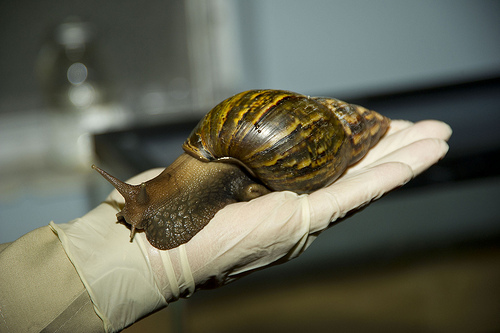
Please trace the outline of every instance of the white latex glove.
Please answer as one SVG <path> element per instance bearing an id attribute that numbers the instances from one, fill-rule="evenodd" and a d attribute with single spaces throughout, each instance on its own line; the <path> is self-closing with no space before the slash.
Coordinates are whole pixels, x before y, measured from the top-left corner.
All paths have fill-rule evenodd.
<path id="1" fill-rule="evenodd" d="M 251 201 L 232 204 L 219 211 L 206 227 L 185 244 L 169 251 L 160 251 L 150 245 L 141 232 L 137 234 L 133 241 L 129 243 L 129 230 L 122 224 L 116 223 L 116 214 L 124 204 L 123 199 L 115 189 L 104 203 L 83 217 L 66 224 L 50 224 L 58 235 L 70 259 L 76 268 L 93 301 L 96 311 L 102 319 L 108 331 L 117 331 L 180 297 L 188 296 L 197 288 L 221 286 L 253 270 L 278 262 L 284 262 L 297 256 L 305 250 L 318 235 L 336 220 L 380 197 L 384 194 L 404 184 L 442 158 L 448 150 L 446 141 L 452 135 L 449 126 L 439 121 L 423 121 L 415 124 L 405 121 L 392 121 L 388 133 L 362 160 L 352 167 L 333 184 L 308 195 L 300 195 L 290 192 L 274 192 Z M 132 178 L 129 183 L 138 184 L 154 177 L 163 170 L 154 169 Z"/>

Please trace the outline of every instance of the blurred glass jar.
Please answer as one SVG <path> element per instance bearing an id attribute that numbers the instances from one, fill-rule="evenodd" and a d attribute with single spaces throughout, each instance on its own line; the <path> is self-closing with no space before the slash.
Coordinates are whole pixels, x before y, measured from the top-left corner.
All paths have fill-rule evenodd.
<path id="1" fill-rule="evenodd" d="M 76 18 L 69 18 L 55 29 L 42 47 L 39 54 L 36 67 L 42 90 L 49 107 L 65 111 L 83 110 L 107 101 L 106 87 L 101 72 L 98 67 L 99 62 L 96 56 L 95 44 L 93 38 L 93 32 L 89 23 L 82 22 Z"/>

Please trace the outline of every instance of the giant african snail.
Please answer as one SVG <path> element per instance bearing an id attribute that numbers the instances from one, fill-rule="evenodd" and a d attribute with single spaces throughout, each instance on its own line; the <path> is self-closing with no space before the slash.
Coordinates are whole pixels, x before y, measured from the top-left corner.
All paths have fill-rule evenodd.
<path id="1" fill-rule="evenodd" d="M 144 229 L 148 241 L 159 250 L 171 249 L 187 242 L 209 222 L 218 210 L 231 203 L 249 200 L 273 191 L 289 190 L 299 193 L 308 193 L 332 183 L 344 172 L 347 167 L 362 158 L 387 130 L 391 120 L 375 112 L 331 98 L 310 97 L 286 91 L 274 90 L 253 90 L 240 93 L 223 101 L 212 109 L 194 129 L 183 145 L 184 153 L 180 156 L 156 178 L 135 186 L 124 183 L 93 165 L 125 198 L 125 206 L 116 216 L 131 225 L 131 241 L 136 229 Z"/>

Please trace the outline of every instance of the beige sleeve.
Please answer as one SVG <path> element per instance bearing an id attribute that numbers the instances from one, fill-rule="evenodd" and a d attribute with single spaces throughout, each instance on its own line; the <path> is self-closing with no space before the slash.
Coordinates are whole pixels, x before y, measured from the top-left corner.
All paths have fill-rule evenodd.
<path id="1" fill-rule="evenodd" d="M 50 228 L 46 226 L 35 230 L 8 244 L 0 244 L 0 332 L 104 332 L 103 323 L 95 312 L 89 296 L 77 273 L 62 247 L 60 241 Z"/>

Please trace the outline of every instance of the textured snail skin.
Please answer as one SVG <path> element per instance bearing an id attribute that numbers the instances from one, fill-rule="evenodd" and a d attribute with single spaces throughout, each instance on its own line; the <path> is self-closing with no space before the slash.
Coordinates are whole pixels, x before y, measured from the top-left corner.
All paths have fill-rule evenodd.
<path id="1" fill-rule="evenodd" d="M 309 193 L 332 183 L 344 172 L 347 167 L 362 158 L 387 130 L 390 120 L 376 112 L 331 98 L 314 98 L 286 91 L 274 90 L 252 90 L 243 92 L 225 100 L 212 109 L 199 123 L 183 145 L 184 153 L 157 177 L 139 185 L 126 184 L 93 165 L 125 198 L 125 205 L 116 217 L 131 225 L 131 241 L 136 229 L 143 229 L 149 242 L 156 248 L 164 250 L 174 248 L 188 241 L 212 219 L 216 212 L 231 203 L 249 200 L 273 191 L 289 190 L 299 193 Z"/>

